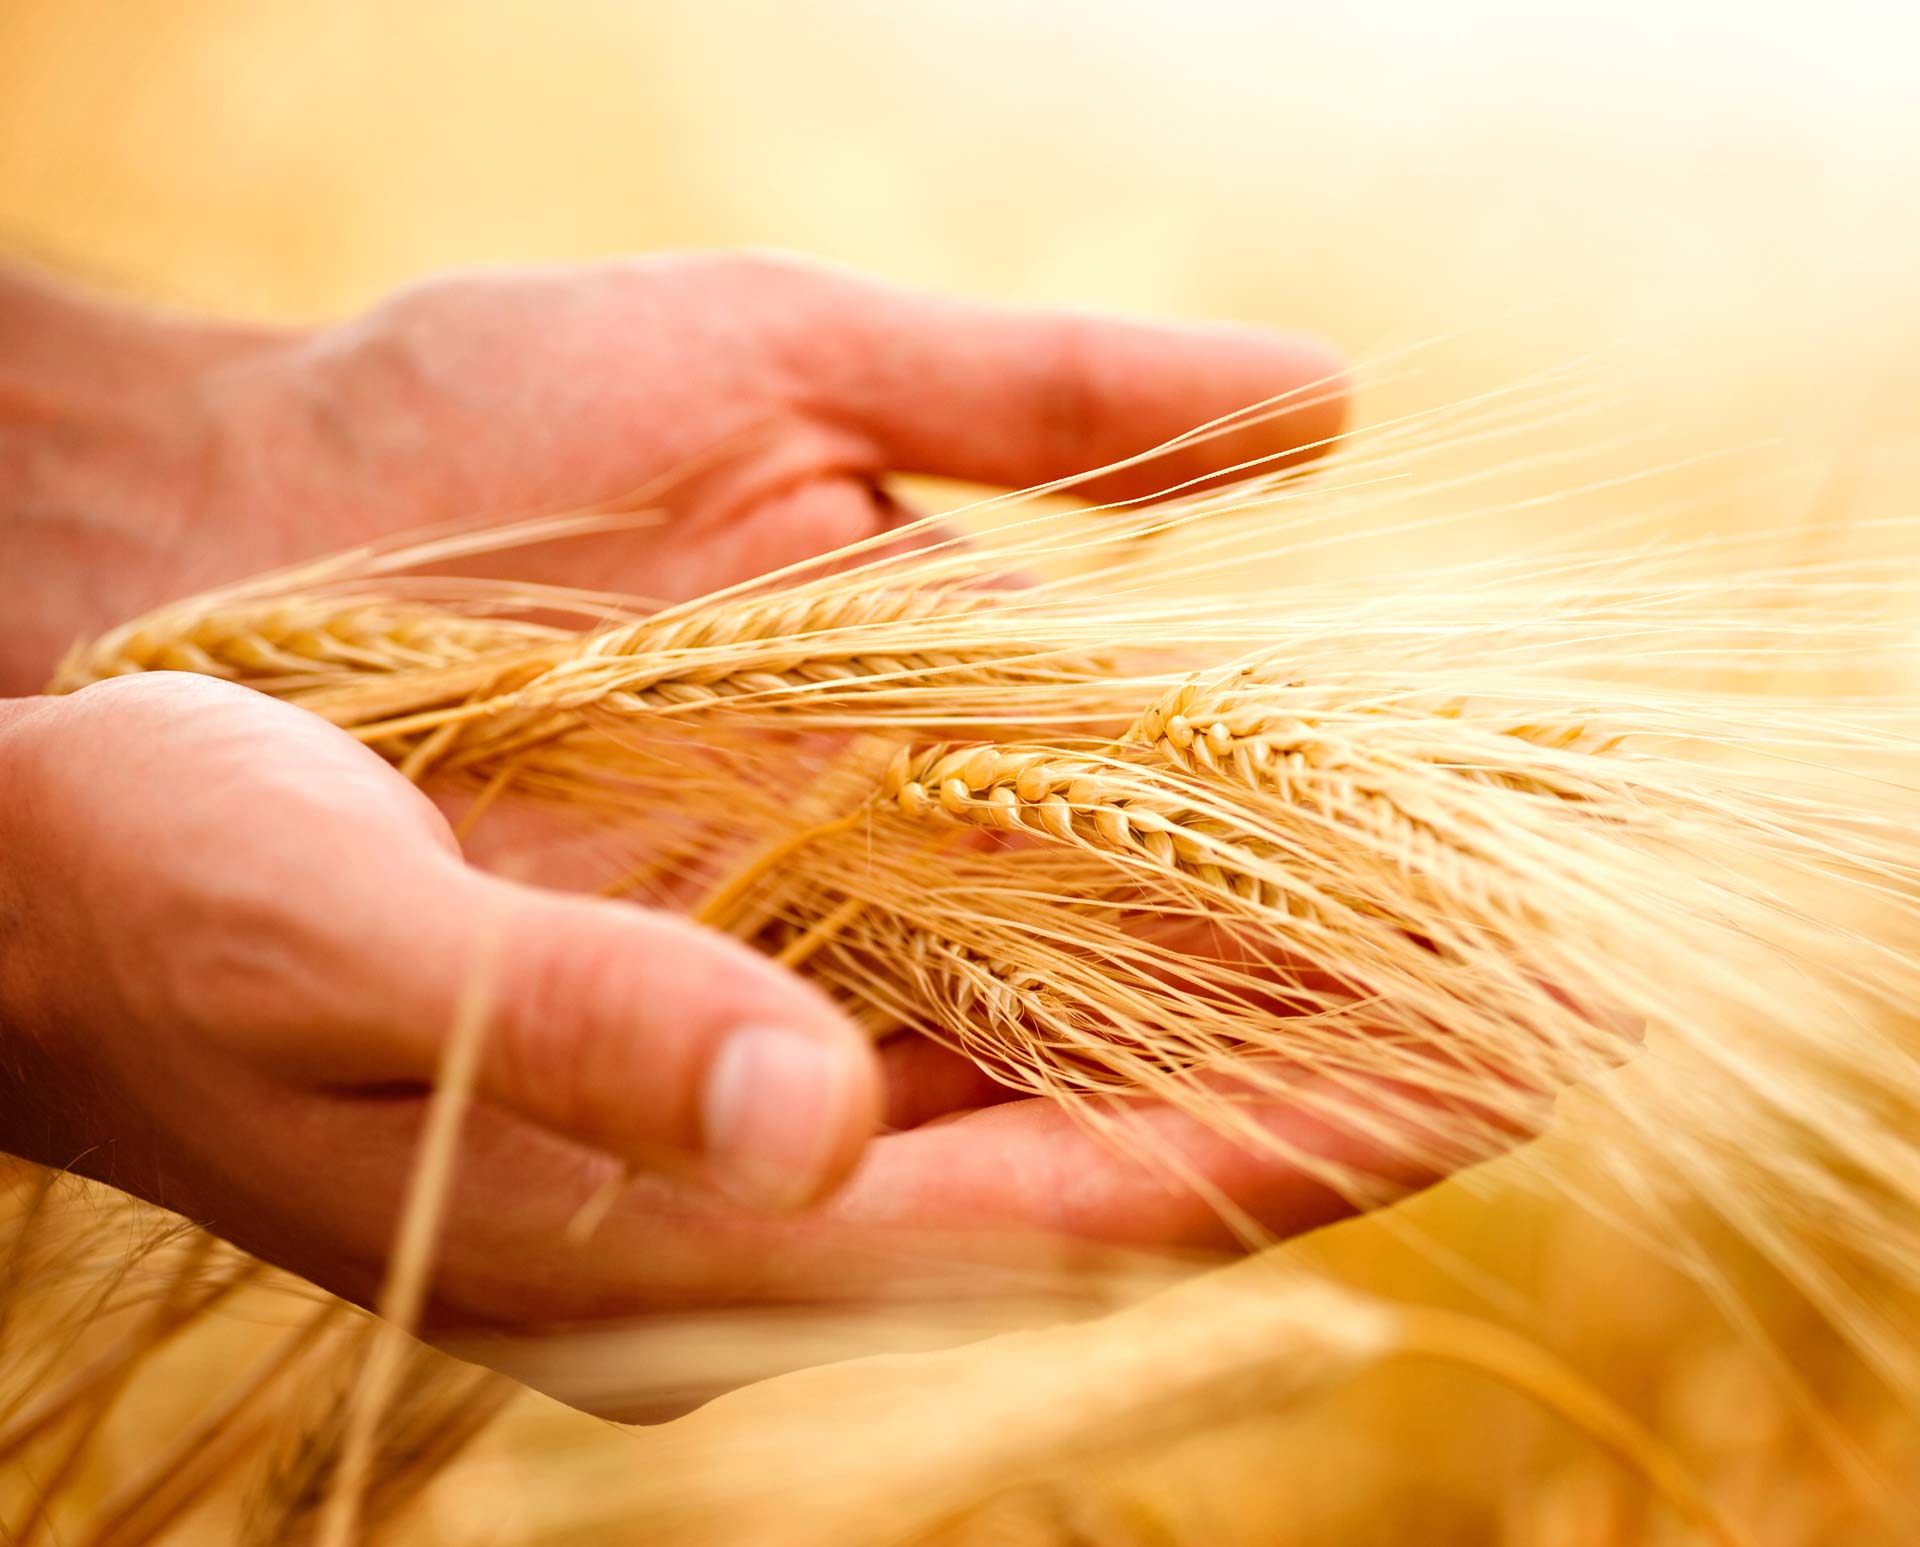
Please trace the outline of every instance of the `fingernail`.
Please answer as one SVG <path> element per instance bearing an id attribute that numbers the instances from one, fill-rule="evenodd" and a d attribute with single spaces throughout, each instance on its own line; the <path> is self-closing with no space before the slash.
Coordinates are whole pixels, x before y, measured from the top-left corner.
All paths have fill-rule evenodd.
<path id="1" fill-rule="evenodd" d="M 703 1139 L 708 1174 L 714 1186 L 733 1201 L 762 1210 L 794 1210 L 813 1200 L 821 1191 L 849 1116 L 853 1085 L 845 1056 L 818 1038 L 780 1027 L 748 1026 L 731 1033 L 710 1066 L 703 1092 Z"/>

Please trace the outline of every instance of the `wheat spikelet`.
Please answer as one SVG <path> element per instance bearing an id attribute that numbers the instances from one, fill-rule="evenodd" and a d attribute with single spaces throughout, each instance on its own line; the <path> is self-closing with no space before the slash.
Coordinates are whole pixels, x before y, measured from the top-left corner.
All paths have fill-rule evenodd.
<path id="1" fill-rule="evenodd" d="M 48 688 L 58 694 L 113 677 L 158 670 L 189 671 L 245 683 L 270 691 L 293 694 L 339 674 L 392 673 L 536 648 L 563 637 L 560 631 L 529 623 L 464 616 L 447 610 L 385 602 L 342 602 L 275 597 L 262 605 L 164 610 L 75 647 L 63 660 Z"/>
<path id="2" fill-rule="evenodd" d="M 452 703 L 477 690 L 470 673 L 437 682 L 432 671 L 373 689 L 353 682 L 303 697 L 299 702 L 368 739 L 457 724 L 443 755 L 471 766 L 529 735 L 548 738 L 579 728 L 724 711 L 833 719 L 859 699 L 878 700 L 895 713 L 955 687 L 985 691 L 1027 683 L 1057 686 L 1099 681 L 1099 665 L 1037 625 L 997 624 L 993 594 L 950 588 L 893 588 L 874 591 L 834 586 L 821 591 L 680 611 L 588 634 L 563 656 L 544 662 L 509 686 L 496 679 L 477 703 Z"/>
<path id="3" fill-rule="evenodd" d="M 1017 662 L 1036 651 L 1032 643 L 992 641 L 971 648 L 905 647 L 899 641 L 937 635 L 940 623 L 970 619 L 997 603 L 992 595 L 949 588 L 858 590 L 831 588 L 792 596 L 779 593 L 722 606 L 671 613 L 600 633 L 528 686 L 523 695 L 529 706 L 573 710 L 596 704 L 628 714 L 696 707 L 746 695 L 775 696 L 842 684 L 854 687 L 960 674 Z"/>
<path id="4" fill-rule="evenodd" d="M 1239 742 L 1233 766 L 1244 778 L 1212 792 L 1204 776 L 1218 769 L 1210 750 L 1199 757 L 1167 740 L 1177 771 L 1158 770 L 1121 745 L 1079 755 L 1047 747 L 981 746 L 898 757 L 888 772 L 882 792 L 902 813 L 1035 836 L 1101 853 L 1125 868 L 1157 868 L 1264 915 L 1329 918 L 1359 912 L 1412 920 L 1421 899 L 1405 894 L 1413 879 L 1456 904 L 1520 916 L 1530 911 L 1524 890 L 1511 884 L 1494 839 L 1504 835 L 1483 803 L 1463 819 L 1427 766 L 1402 758 L 1362 757 L 1340 738 L 1320 733 L 1303 749 L 1297 728 L 1280 751 L 1263 739 Z M 1227 740 L 1215 721 L 1215 742 Z"/>
<path id="5" fill-rule="evenodd" d="M 852 697 L 870 696 L 910 706 L 934 690 L 1026 683 L 1061 688 L 1098 682 L 1101 665 L 1045 621 L 1003 623 L 992 616 L 1001 599 L 975 588 L 903 586 L 874 591 L 834 586 L 717 606 L 684 608 L 612 626 L 571 630 L 497 615 L 516 601 L 511 586 L 481 590 L 482 616 L 453 607 L 346 596 L 282 594 L 167 607 L 72 650 L 49 687 L 63 693 L 104 678 L 149 670 L 189 670 L 240 682 L 281 696 L 415 763 L 423 735 L 442 731 L 431 760 L 472 768 L 602 722 L 685 715 L 722 708 L 833 714 Z M 555 598 L 531 592 L 525 605 L 534 610 Z"/>
<path id="6" fill-rule="evenodd" d="M 1618 802 L 1633 770 L 1620 754 L 1625 736 L 1555 707 L 1532 711 L 1415 694 L 1350 692 L 1272 682 L 1249 664 L 1214 680 L 1186 682 L 1149 706 L 1122 739 L 1149 748 L 1196 778 L 1273 796 L 1286 809 L 1312 814 L 1364 841 L 1344 863 L 1360 867 L 1380 859 L 1431 889 L 1433 905 L 1477 910 L 1511 919 L 1514 927 L 1538 927 L 1544 895 L 1515 870 L 1529 836 L 1580 845 L 1599 835 L 1615 843 L 1645 836 L 1623 818 Z"/>
<path id="7" fill-rule="evenodd" d="M 1372 694 L 1363 689 L 1340 695 L 1325 688 L 1303 695 L 1297 682 L 1279 683 L 1249 664 L 1220 679 L 1185 682 L 1148 707 L 1122 739 L 1154 747 L 1182 767 L 1284 792 L 1309 769 L 1352 768 L 1362 762 L 1351 735 L 1366 736 L 1368 752 L 1377 759 L 1384 750 L 1406 763 L 1418 762 L 1520 791 L 1562 799 L 1575 792 L 1553 777 L 1557 764 L 1543 764 L 1539 751 L 1601 757 L 1619 750 L 1624 738 L 1566 711 L 1534 713 L 1412 694 Z"/>
<path id="8" fill-rule="evenodd" d="M 1696 589 L 1651 622 L 1630 577 L 1585 573 L 1560 592 L 1470 573 L 1440 599 L 1236 593 L 1223 563 L 1199 567 L 1208 595 L 1152 602 L 1062 584 L 1009 595 L 984 589 L 1006 551 L 896 561 L 709 598 L 643 618 L 632 599 L 554 637 L 434 655 L 427 625 L 385 656 L 347 626 L 308 636 L 277 623 L 239 648 L 148 635 L 140 651 L 240 674 L 352 729 L 414 773 L 435 761 L 593 811 L 652 864 L 664 809 L 686 810 L 687 843 L 666 862 L 726 904 L 710 918 L 793 964 L 877 1023 L 939 1036 L 1017 1089 L 1062 1100 L 1089 1119 L 1136 1098 L 1166 1101 L 1248 1147 L 1275 1143 L 1246 1116 L 1244 1094 L 1297 1100 L 1343 1133 L 1384 1134 L 1417 1158 L 1452 1153 L 1424 1106 L 1436 1098 L 1485 1109 L 1489 1129 L 1624 1052 L 1615 1020 L 1650 1028 L 1645 1073 L 1592 1095 L 1627 1189 L 1651 1194 L 1668 1176 L 1713 1199 L 1884 1369 L 1903 1368 L 1895 1329 L 1848 1281 L 1848 1251 L 1913 1287 L 1919 1167 L 1899 1127 L 1920 1086 L 1900 1042 L 1853 1031 L 1889 1023 L 1916 986 L 1913 964 L 1868 937 L 1914 923 L 1915 845 L 1891 817 L 1907 791 L 1854 805 L 1767 758 L 1808 755 L 1818 772 L 1877 756 L 1904 778 L 1913 759 L 1894 720 L 1679 678 L 1674 660 L 1726 668 L 1752 649 L 1751 618 Z M 779 729 L 872 731 L 907 741 L 871 797 L 816 820 L 797 815 L 830 756 Z M 1381 1195 L 1336 1159 L 1275 1149 L 1299 1171 L 1364 1202 Z M 756 856 L 738 888 L 723 879 L 740 849 Z M 1310 1098 L 1288 1083 L 1301 1070 L 1332 1082 Z M 1062 541 L 1037 524 L 1016 554 Z"/>
<path id="9" fill-rule="evenodd" d="M 951 825 L 1083 855 L 1111 871 L 1049 878 L 1008 849 L 923 853 L 889 883 L 873 879 L 886 829 L 864 837 L 858 862 L 811 854 L 814 871 L 862 902 L 860 920 L 814 958 L 814 970 L 880 1015 L 947 1039 L 1018 1087 L 1075 1100 L 1127 1087 L 1172 1099 L 1228 1132 L 1236 1115 L 1180 1071 L 1233 1069 L 1262 1089 L 1258 1055 L 1445 1092 L 1501 1109 L 1606 1065 L 1616 1024 L 1654 1026 L 1668 1039 L 1672 1090 L 1628 1086 L 1611 1111 L 1694 1190 L 1738 1196 L 1743 1227 L 1881 1364 L 1906 1358 L 1884 1320 L 1809 1255 L 1811 1235 L 1781 1234 L 1784 1218 L 1892 1264 L 1914 1232 L 1867 1201 L 1866 1175 L 1885 1199 L 1916 1196 L 1920 1175 L 1876 1108 L 1913 1083 L 1894 1052 L 1863 1038 L 1825 1052 L 1819 1029 L 1839 1004 L 1879 1021 L 1913 997 L 1914 962 L 1870 958 L 1769 871 L 1854 891 L 1860 864 L 1911 884 L 1911 848 L 1877 817 L 1783 782 L 1773 767 L 1623 753 L 1634 697 L 1594 715 L 1561 690 L 1525 707 L 1302 688 L 1230 674 L 1166 694 L 1132 729 L 1149 747 L 995 744 L 902 753 L 879 792 L 893 820 Z M 1283 968 L 1286 1012 L 1254 1008 L 1243 962 L 1155 955 L 1120 922 L 1127 912 L 1226 924 L 1252 955 L 1278 946 L 1339 985 L 1330 991 Z M 1819 1181 L 1802 1161 L 1808 1132 L 1833 1134 L 1857 1180 L 1853 1193 Z M 1396 1111 L 1410 1154 L 1439 1143 L 1412 1112 Z M 1660 740 L 1684 726 L 1670 699 L 1640 721 Z M 1733 705 L 1716 704 L 1709 727 L 1724 744 Z M 1114 925 L 1095 925 L 1085 904 L 1105 897 Z M 1782 1134 L 1772 1145 L 1729 1143 L 1738 1132 Z M 1367 1121 L 1365 1097 L 1330 1115 Z"/>
<path id="10" fill-rule="evenodd" d="M 1045 747 L 987 745 L 896 756 L 883 778 L 882 794 L 911 818 L 938 818 L 997 830 L 1034 835 L 1112 857 L 1125 866 L 1144 866 L 1185 875 L 1209 890 L 1257 906 L 1287 910 L 1297 895 L 1289 889 L 1279 866 L 1282 851 L 1157 787 L 1148 775 L 1101 756 L 1078 756 Z"/>

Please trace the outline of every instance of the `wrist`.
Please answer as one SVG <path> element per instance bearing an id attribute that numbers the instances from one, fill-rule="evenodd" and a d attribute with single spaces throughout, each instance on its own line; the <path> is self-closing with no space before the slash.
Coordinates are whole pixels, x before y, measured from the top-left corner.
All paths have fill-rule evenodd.
<path id="1" fill-rule="evenodd" d="M 0 380 L 9 392 L 0 402 L 1 413 L 40 398 L 48 405 L 70 403 L 87 419 L 116 419 L 132 425 L 158 419 L 183 382 L 226 361 L 251 353 L 285 336 L 276 330 L 131 305 L 0 263 Z"/>
<path id="2" fill-rule="evenodd" d="M 269 336 L 250 330 L 214 327 L 115 306 L 0 267 L 0 574 L 32 578 L 31 586 L 15 579 L 0 613 L 0 694 L 36 692 L 68 644 L 164 598 L 177 584 L 189 521 L 204 499 L 216 445 L 213 383 L 225 367 L 263 346 Z"/>

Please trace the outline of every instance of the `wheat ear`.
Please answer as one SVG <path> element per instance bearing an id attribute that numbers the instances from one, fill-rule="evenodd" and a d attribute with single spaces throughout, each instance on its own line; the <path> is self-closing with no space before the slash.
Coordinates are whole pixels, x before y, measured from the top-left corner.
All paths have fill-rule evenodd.
<path id="1" fill-rule="evenodd" d="M 1146 770 L 1130 769 L 1109 756 L 1067 754 L 1052 748 L 990 745 L 898 755 L 883 776 L 882 793 L 898 810 L 915 819 L 938 818 L 1001 831 L 1027 833 L 1111 857 L 1121 863 L 1186 876 L 1210 892 L 1268 909 L 1294 910 L 1302 899 L 1285 884 L 1281 849 L 1157 787 Z"/>
<path id="2" fill-rule="evenodd" d="M 76 646 L 62 661 L 48 689 L 58 694 L 113 677 L 160 670 L 186 671 L 247 683 L 270 691 L 297 692 L 343 674 L 390 673 L 449 665 L 544 645 L 564 637 L 561 631 L 529 623 L 468 616 L 447 609 L 391 603 L 279 598 L 254 606 L 183 607 L 155 614 Z"/>
<path id="3" fill-rule="evenodd" d="M 1122 740 L 1155 748 L 1182 768 L 1235 779 L 1250 787 L 1285 791 L 1310 771 L 1353 768 L 1385 751 L 1404 766 L 1418 765 L 1478 781 L 1558 799 L 1579 793 L 1541 752 L 1600 757 L 1619 751 L 1625 737 L 1577 714 L 1474 703 L 1466 698 L 1328 690 L 1303 695 L 1298 683 L 1277 683 L 1245 666 L 1213 681 L 1194 679 L 1168 692 L 1139 716 Z"/>

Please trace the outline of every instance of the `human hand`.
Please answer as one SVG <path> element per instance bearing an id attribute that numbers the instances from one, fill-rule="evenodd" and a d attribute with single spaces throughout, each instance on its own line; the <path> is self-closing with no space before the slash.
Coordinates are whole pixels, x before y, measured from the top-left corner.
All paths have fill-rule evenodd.
<path id="1" fill-rule="evenodd" d="M 1223 414 L 1289 394 L 1264 421 L 1078 488 L 1095 499 L 1137 498 L 1262 459 L 1267 468 L 1317 453 L 1341 427 L 1346 395 L 1337 358 L 1317 342 L 1246 327 L 1158 323 L 990 307 L 898 289 L 832 269 L 764 256 L 691 254 L 537 271 L 480 272 L 425 281 L 345 323 L 309 330 L 239 329 L 103 314 L 47 294 L 12 298 L 0 273 L 0 317 L 14 341 L 0 349 L 0 470 L 13 474 L 15 512 L 0 497 L 0 572 L 35 577 L 0 622 L 0 693 L 37 690 L 67 645 L 175 597 L 358 543 L 448 521 L 543 514 L 599 505 L 674 481 L 662 524 L 515 555 L 511 574 L 677 601 L 870 535 L 901 517 L 876 480 L 892 470 L 1018 487 L 1067 478 L 1134 455 Z"/>
<path id="2" fill-rule="evenodd" d="M 434 804 L 348 735 L 290 706 L 215 680 L 158 672 L 6 707 L 0 724 L 0 1024 L 6 1148 L 106 1180 L 200 1221 L 249 1250 L 362 1302 L 373 1298 L 415 1154 L 427 1088 L 482 952 L 496 990 L 433 1283 L 438 1324 L 567 1322 L 670 1304 L 885 1296 L 915 1275 L 917 1244 L 951 1252 L 1044 1234 L 1148 1246 L 1225 1244 L 1229 1232 L 1204 1190 L 1103 1145 L 1048 1100 L 1013 1100 L 957 1055 L 910 1037 L 875 1052 L 816 991 L 736 942 L 673 915 L 516 884 L 466 866 Z M 1147 1103 L 1124 1120 L 1237 1206 L 1282 1234 L 1335 1218 L 1349 1205 L 1296 1164 Z M 1293 1151 L 1417 1185 L 1405 1160 L 1270 1098 L 1247 1110 Z M 567 1224 L 626 1164 L 641 1170 L 590 1244 L 572 1240 Z"/>
<path id="3" fill-rule="evenodd" d="M 439 1289 L 443 1317 L 490 1320 L 573 1318 L 672 1300 L 835 1295 L 880 1287 L 890 1237 L 932 1229 L 1045 1230 L 1153 1245 L 1220 1240 L 1220 1216 L 1190 1188 L 1109 1152 L 1046 1102 L 1014 1102 L 959 1058 L 909 1038 L 875 1055 L 809 990 L 738 947 L 677 918 L 521 888 L 463 867 L 438 812 L 349 737 L 233 688 L 160 676 L 15 710 L 15 790 L 5 882 L 21 923 L 6 947 L 0 1018 L 42 1078 L 21 1084 L 12 1142 L 37 1157 L 107 1175 L 347 1294 L 367 1298 L 391 1228 L 454 996 L 490 929 L 502 931 L 501 1008 L 454 1198 Z M 1122 458 L 1221 412 L 1315 382 L 1332 368 L 1317 347 L 1257 333 L 991 312 L 762 259 L 685 258 L 527 276 L 475 276 L 411 290 L 355 323 L 305 334 L 218 333 L 145 354 L 125 403 L 133 427 L 187 404 L 188 420 L 160 438 L 131 427 L 86 469 L 90 516 L 64 545 L 0 518 L 0 542 L 46 583 L 6 635 L 5 664 L 42 674 L 67 638 L 183 590 L 440 519 L 590 505 L 662 477 L 730 437 L 748 452 L 684 491 L 664 526 L 527 558 L 529 576 L 685 596 L 868 534 L 895 517 L 872 480 L 891 467 L 1021 485 Z M 764 1011 L 824 1053 L 832 1099 L 796 1100 L 769 1083 L 746 1125 L 786 1158 L 730 1164 L 702 1095 L 728 1031 Z M 1320 1221 L 1346 1205 L 1305 1176 L 1156 1108 L 1134 1118 L 1276 1231 Z M 1128 497 L 1318 443 L 1339 424 L 1338 389 L 1303 391 L 1296 413 L 1086 488 L 1095 497 Z M 587 1251 L 564 1244 L 564 1225 L 624 1160 L 648 1169 Z M 809 1202 L 852 1166 L 883 1107 L 890 1128 L 829 1206 L 783 1221 L 713 1198 L 716 1177 L 765 1205 Z M 1277 1103 L 1266 1116 L 1307 1152 L 1356 1146 Z M 169 447 L 169 476 L 127 476 L 153 444 Z"/>

